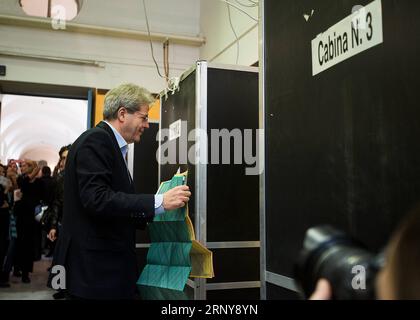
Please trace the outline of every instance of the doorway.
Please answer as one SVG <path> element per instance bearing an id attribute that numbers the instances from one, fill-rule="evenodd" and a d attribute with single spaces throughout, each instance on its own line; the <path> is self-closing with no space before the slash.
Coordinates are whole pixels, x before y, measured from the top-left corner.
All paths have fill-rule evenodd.
<path id="1" fill-rule="evenodd" d="M 58 163 L 58 152 L 62 146 L 73 143 L 82 132 L 91 127 L 92 123 L 92 89 L 84 88 L 27 83 L 0 81 L 0 163 L 5 164 L 11 161 L 29 159 L 39 162 L 43 159 L 52 171 Z M 0 288 L 0 299 L 12 300 L 16 299 L 20 300 L 24 299 L 37 300 L 52 299 L 55 291 L 46 287 L 48 274 L 47 269 L 51 264 L 51 257 L 48 257 L 48 246 L 45 246 L 46 234 L 41 234 L 40 225 L 37 225 L 36 238 L 41 240 L 41 254 L 36 256 L 30 283 L 24 283 L 15 273 L 11 273 L 9 280 L 10 287 Z"/>

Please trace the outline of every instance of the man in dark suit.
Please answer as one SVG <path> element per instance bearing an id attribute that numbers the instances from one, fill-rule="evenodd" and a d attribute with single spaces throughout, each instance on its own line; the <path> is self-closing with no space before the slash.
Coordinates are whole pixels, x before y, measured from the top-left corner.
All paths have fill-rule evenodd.
<path id="1" fill-rule="evenodd" d="M 182 207 L 189 201 L 190 194 L 188 186 L 183 186 L 172 189 L 162 196 L 157 195 L 135 194 L 134 185 L 127 167 L 126 158 L 128 143 L 138 142 L 144 130 L 148 128 L 148 116 L 149 106 L 154 100 L 147 90 L 132 84 L 124 84 L 108 92 L 104 104 L 104 120 L 95 127 L 83 133 L 73 144 L 68 155 L 65 171 L 63 220 L 58 253 L 53 264 L 65 266 L 67 292 L 73 297 L 87 299 L 130 299 L 135 296 L 137 279 L 140 271 L 137 265 L 135 249 L 135 228 L 144 228 L 147 222 L 151 222 L 156 214 Z"/>

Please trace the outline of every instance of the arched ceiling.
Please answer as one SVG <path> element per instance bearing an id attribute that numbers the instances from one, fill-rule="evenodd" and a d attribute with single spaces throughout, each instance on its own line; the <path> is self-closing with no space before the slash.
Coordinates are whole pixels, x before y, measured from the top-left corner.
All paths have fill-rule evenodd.
<path id="1" fill-rule="evenodd" d="M 41 97 L 10 95 L 3 95 L 2 100 L 0 131 L 0 155 L 2 163 L 6 163 L 10 159 L 19 159 L 46 160 L 50 167 L 54 167 L 58 160 L 58 152 L 61 146 L 71 143 L 87 128 L 87 100 L 64 99 Z"/>

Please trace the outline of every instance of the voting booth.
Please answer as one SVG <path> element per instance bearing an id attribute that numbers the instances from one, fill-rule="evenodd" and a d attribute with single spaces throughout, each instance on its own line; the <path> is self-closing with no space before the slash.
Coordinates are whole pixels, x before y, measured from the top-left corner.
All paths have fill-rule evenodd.
<path id="1" fill-rule="evenodd" d="M 262 246 L 262 284 L 261 297 L 269 299 L 297 298 L 293 267 L 303 243 L 304 234 L 309 227 L 322 224 L 331 224 L 362 242 L 373 252 L 378 252 L 386 243 L 402 217 L 420 201 L 420 151 L 418 144 L 420 135 L 418 99 L 420 66 L 420 42 L 413 39 L 420 39 L 420 2 L 389 0 L 361 0 L 353 1 L 261 0 L 263 54 L 260 62 L 261 74 L 261 90 L 264 94 L 260 104 L 264 116 L 259 125 L 265 129 L 265 170 L 261 178 L 262 195 L 261 202 L 261 228 L 264 235 Z"/>
<path id="2" fill-rule="evenodd" d="M 178 172 L 188 171 L 188 184 L 192 193 L 189 205 L 189 213 L 195 232 L 195 239 L 210 250 L 213 256 L 214 278 L 208 279 L 190 277 L 187 283 L 187 294 L 190 299 L 259 299 L 259 187 L 257 174 L 248 174 L 257 165 L 244 156 L 245 148 L 251 153 L 256 154 L 256 138 L 258 123 L 258 69 L 253 67 L 240 67 L 209 64 L 205 61 L 200 61 L 180 77 L 179 85 L 175 90 L 161 92 L 161 114 L 159 152 L 159 182 L 168 181 Z"/>

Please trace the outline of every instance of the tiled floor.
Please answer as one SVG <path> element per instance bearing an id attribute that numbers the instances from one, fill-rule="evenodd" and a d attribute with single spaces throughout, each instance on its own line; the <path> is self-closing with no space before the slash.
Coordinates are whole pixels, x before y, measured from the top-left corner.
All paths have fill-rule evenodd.
<path id="1" fill-rule="evenodd" d="M 43 259 L 42 260 L 34 263 L 34 272 L 30 274 L 31 283 L 27 284 L 26 283 L 22 283 L 21 279 L 13 276 L 10 277 L 11 288 L 0 288 L 0 300 L 52 300 L 52 294 L 56 292 L 46 286 L 48 274 L 47 269 L 51 265 L 51 260 Z"/>

